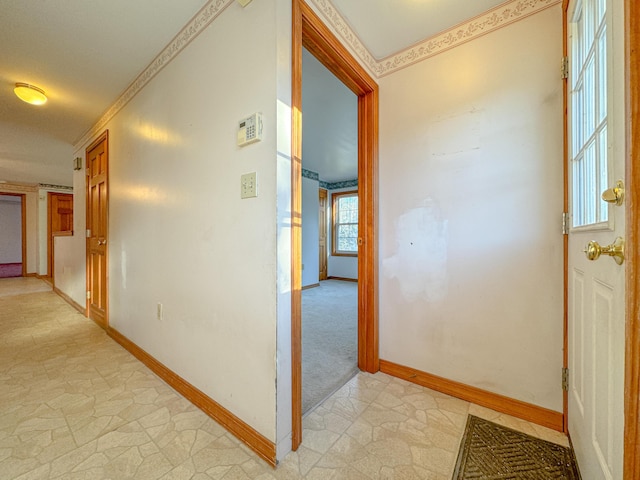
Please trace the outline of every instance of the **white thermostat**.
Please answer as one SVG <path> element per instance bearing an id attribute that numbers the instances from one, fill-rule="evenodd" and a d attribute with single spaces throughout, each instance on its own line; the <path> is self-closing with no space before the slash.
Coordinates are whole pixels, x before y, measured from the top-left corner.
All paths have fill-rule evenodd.
<path id="1" fill-rule="evenodd" d="M 263 129 L 262 114 L 260 113 L 254 113 L 254 114 L 239 121 L 237 135 L 237 145 L 242 146 L 262 140 Z"/>

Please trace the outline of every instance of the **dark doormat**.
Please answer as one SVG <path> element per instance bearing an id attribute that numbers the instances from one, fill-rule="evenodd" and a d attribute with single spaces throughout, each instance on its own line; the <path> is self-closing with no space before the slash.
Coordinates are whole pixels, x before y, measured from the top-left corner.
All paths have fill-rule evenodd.
<path id="1" fill-rule="evenodd" d="M 534 480 L 556 479 L 579 480 L 580 478 L 572 450 L 531 436 L 477 417 L 469 415 L 464 435 L 462 440 L 454 473 L 453 480 L 529 479 Z"/>

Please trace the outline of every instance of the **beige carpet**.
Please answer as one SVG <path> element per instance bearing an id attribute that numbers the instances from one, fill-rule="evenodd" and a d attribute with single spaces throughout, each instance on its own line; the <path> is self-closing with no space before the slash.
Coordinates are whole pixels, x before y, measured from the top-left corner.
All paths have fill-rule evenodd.
<path id="1" fill-rule="evenodd" d="M 344 384 L 358 372 L 357 363 L 357 283 L 334 280 L 325 280 L 317 287 L 302 291 L 302 403 L 303 413 L 307 413 Z"/>

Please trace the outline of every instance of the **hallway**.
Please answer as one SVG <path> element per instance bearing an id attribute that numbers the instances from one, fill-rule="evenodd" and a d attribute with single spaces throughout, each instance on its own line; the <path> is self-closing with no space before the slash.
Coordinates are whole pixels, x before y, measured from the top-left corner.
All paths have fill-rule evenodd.
<path id="1" fill-rule="evenodd" d="M 450 479 L 468 412 L 473 414 L 567 446 L 565 435 L 378 373 L 374 375 L 361 373 L 304 418 L 304 442 L 298 451 L 290 453 L 274 471 L 243 444 L 164 383 L 95 325 L 69 306 L 43 282 L 32 278 L 0 279 L 0 476 L 4 479 L 174 479 L 394 479 Z"/>

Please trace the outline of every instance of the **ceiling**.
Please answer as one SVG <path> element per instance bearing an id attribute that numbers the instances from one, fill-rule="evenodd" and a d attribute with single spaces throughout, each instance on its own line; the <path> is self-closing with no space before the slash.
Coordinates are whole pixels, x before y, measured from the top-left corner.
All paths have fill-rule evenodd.
<path id="1" fill-rule="evenodd" d="M 0 180 L 23 183 L 43 183 L 71 186 L 72 180 L 73 144 L 93 125 L 124 90 L 196 13 L 207 0 L 118 0 L 98 1 L 76 0 L 0 0 L 0 139 Z M 12 93 L 15 82 L 24 82 L 43 88 L 49 99 L 47 103 L 38 107 L 23 103 Z"/>
<path id="2" fill-rule="evenodd" d="M 487 11 L 505 2 L 505 0 L 331 0 L 331 2 L 355 32 L 371 54 L 378 60 L 399 52 L 416 43 L 457 25 Z"/>
<path id="3" fill-rule="evenodd" d="M 90 128 L 181 29 L 205 4 L 207 0 L 115 0 L 103 1 L 71 0 L 0 0 L 0 165 L 0 182 L 72 185 L 73 144 Z M 379 58 L 398 52 L 414 43 L 470 18 L 502 2 L 491 0 L 331 0 L 335 7 L 344 17 L 373 56 Z M 332 151 L 321 152 L 317 158 L 333 160 L 334 166 L 305 166 L 310 169 L 340 172 L 348 177 L 352 175 L 339 165 L 341 159 L 352 163 L 354 144 L 349 144 L 344 135 L 331 142 Z M 36 108 L 22 102 L 12 93 L 15 82 L 31 83 L 45 90 L 50 100 L 44 105 Z"/>
<path id="4" fill-rule="evenodd" d="M 321 180 L 329 183 L 357 179 L 357 96 L 350 90 L 305 49 L 303 49 L 302 68 L 302 121 L 303 129 L 302 156 L 303 168 L 318 173 Z"/>

